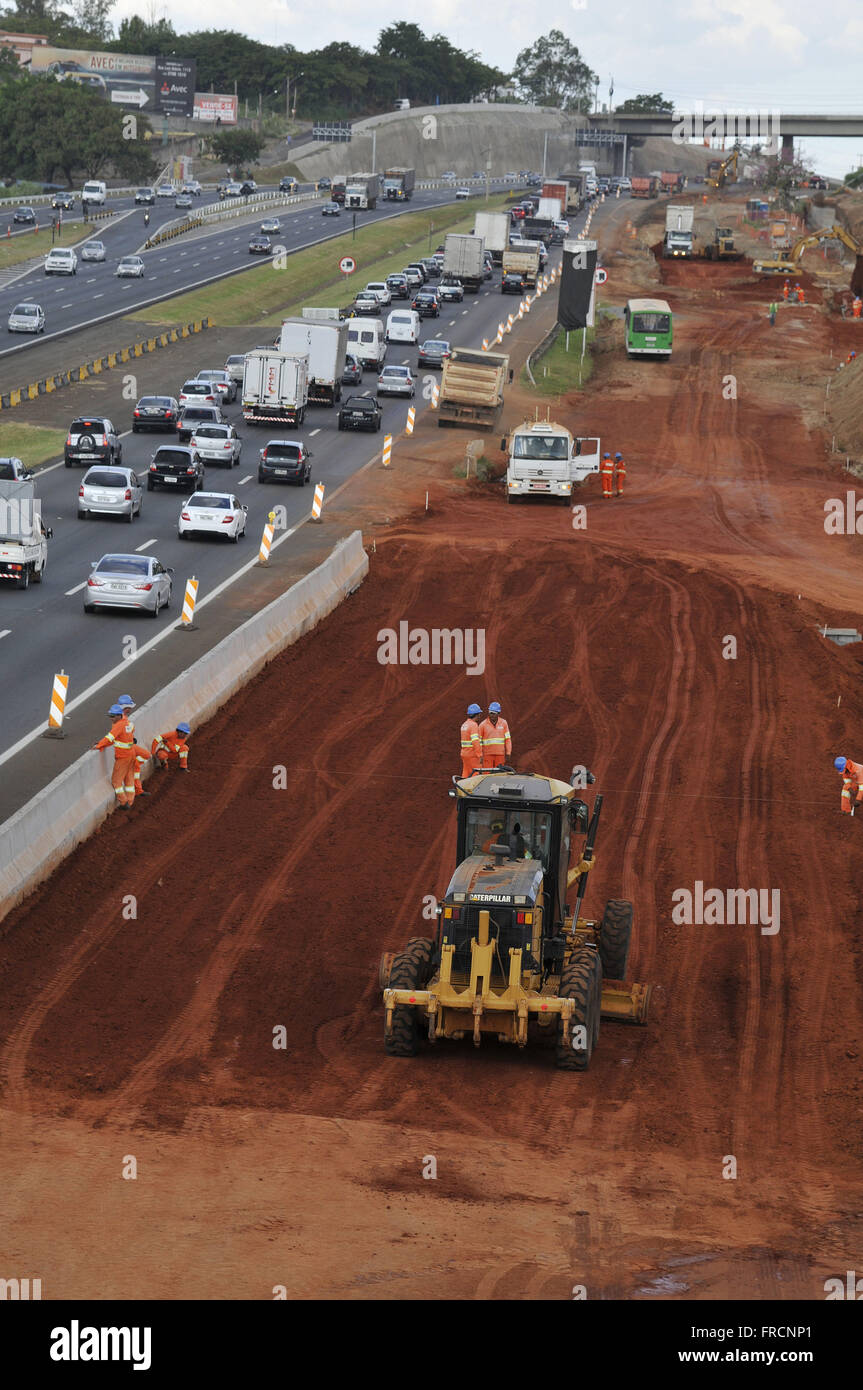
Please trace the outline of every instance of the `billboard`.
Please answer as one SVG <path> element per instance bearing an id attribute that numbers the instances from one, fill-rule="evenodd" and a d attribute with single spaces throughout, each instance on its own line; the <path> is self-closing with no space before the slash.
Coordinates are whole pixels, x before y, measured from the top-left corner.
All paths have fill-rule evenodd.
<path id="1" fill-rule="evenodd" d="M 222 124 L 236 124 L 238 116 L 238 97 L 233 94 L 220 94 L 195 92 L 194 96 L 193 119 L 214 122 L 219 118 Z"/>
<path id="2" fill-rule="evenodd" d="M 597 241 L 566 239 L 563 244 L 557 320 L 566 331 L 593 325 L 595 276 L 597 259 Z"/>
<path id="3" fill-rule="evenodd" d="M 31 67 L 33 73 L 53 73 L 59 80 L 74 81 L 95 92 L 114 104 L 137 109 L 149 114 L 192 116 L 196 67 L 196 61 L 59 48 L 34 45 Z"/>

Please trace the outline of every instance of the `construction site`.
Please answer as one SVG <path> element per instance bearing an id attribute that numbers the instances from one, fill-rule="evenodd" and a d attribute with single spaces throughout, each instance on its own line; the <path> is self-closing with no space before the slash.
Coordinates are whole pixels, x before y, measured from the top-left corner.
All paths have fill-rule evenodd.
<path id="1" fill-rule="evenodd" d="M 752 266 L 777 252 L 737 183 L 684 194 L 716 255 L 664 258 L 665 200 L 619 206 L 599 230 L 603 285 L 589 381 L 541 403 L 542 414 L 627 459 L 626 490 L 606 509 L 597 475 L 576 488 L 566 509 L 545 498 L 508 506 L 494 437 L 488 474 L 464 477 L 465 435 L 423 422 L 388 467 L 360 472 L 305 543 L 313 560 L 355 527 L 370 561 L 367 578 L 323 621 L 280 654 L 195 733 L 188 777 L 152 778 L 150 802 L 109 819 L 0 925 L 0 1098 L 7 1211 L 7 1260 L 50 1274 L 52 1298 L 267 1299 L 281 1285 L 290 1299 L 570 1300 L 578 1287 L 589 1300 L 818 1300 L 858 1247 L 862 930 L 857 866 L 863 815 L 842 815 L 834 754 L 861 759 L 863 643 L 831 641 L 828 630 L 856 631 L 863 602 L 858 531 L 825 527 L 830 500 L 856 493 L 863 468 L 863 325 L 851 311 L 863 198 L 842 208 L 847 245 L 822 237 L 790 256 L 804 229 L 791 226 L 778 278 Z M 488 981 L 458 1014 L 452 983 L 492 969 L 488 908 L 480 908 L 472 942 L 453 934 L 452 917 L 485 874 L 526 911 L 560 919 L 551 947 L 534 919 L 516 947 L 507 1016 L 489 1021 Z M 555 852 L 543 865 L 561 895 L 478 839 L 469 877 L 470 796 L 508 808 L 554 802 Z M 512 733 L 511 773 L 459 783 L 459 727 L 470 702 L 499 701 Z M 379 660 L 381 632 L 484 631 L 484 668 Z M 667 300 L 675 320 L 671 361 L 626 358 L 623 309 L 630 298 Z M 536 417 L 540 406 L 522 370 L 529 344 L 513 341 L 502 428 Z M 531 326 L 531 345 L 554 325 L 556 296 L 548 294 Z M 631 948 L 617 951 L 599 922 L 628 923 L 632 904 Z M 803 302 L 781 296 L 784 270 L 806 289 Z M 129 1153 L 145 1181 L 116 1180 Z M 751 911 L 735 916 L 729 895 L 742 893 Z"/>

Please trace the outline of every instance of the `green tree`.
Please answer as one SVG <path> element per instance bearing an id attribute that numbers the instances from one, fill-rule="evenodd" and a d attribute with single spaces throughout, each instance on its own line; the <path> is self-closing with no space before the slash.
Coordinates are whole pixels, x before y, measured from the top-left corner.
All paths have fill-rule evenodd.
<path id="1" fill-rule="evenodd" d="M 244 129 L 221 130 L 209 137 L 209 146 L 218 159 L 229 165 L 250 165 L 257 161 L 265 142 L 255 131 Z"/>
<path id="2" fill-rule="evenodd" d="M 527 99 L 538 105 L 558 107 L 565 110 L 590 109 L 598 77 L 583 60 L 577 47 L 570 42 L 560 29 L 553 29 L 545 36 L 540 38 L 531 46 L 520 51 L 516 59 L 513 75 L 518 86 Z"/>
<path id="3" fill-rule="evenodd" d="M 654 94 L 640 94 L 625 101 L 615 109 L 617 114 L 670 114 L 675 111 L 675 103 L 663 97 L 661 93 Z"/>

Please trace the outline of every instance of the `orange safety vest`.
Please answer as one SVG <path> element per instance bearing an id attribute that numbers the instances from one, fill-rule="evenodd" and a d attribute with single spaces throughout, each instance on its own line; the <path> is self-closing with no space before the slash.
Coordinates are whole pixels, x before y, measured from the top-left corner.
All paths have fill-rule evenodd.
<path id="1" fill-rule="evenodd" d="M 156 755 L 158 748 L 165 748 L 170 758 L 178 757 L 183 764 L 188 760 L 189 747 L 185 740 L 185 736 L 175 730 L 157 736 L 152 742 L 152 754 Z"/>
<path id="2" fill-rule="evenodd" d="M 841 775 L 843 782 L 841 797 L 841 811 L 850 813 L 852 806 L 852 794 L 856 791 L 858 804 L 863 798 L 863 764 L 856 764 L 848 760 Z"/>
<path id="3" fill-rule="evenodd" d="M 462 757 L 468 757 L 472 751 L 478 759 L 481 759 L 482 749 L 482 741 L 480 727 L 473 718 L 469 717 L 462 725 L 460 730 L 461 746 Z"/>
<path id="4" fill-rule="evenodd" d="M 99 750 L 113 745 L 115 762 L 124 760 L 129 758 L 131 751 L 135 746 L 133 731 L 125 715 L 112 724 L 111 732 L 94 746 Z"/>
<path id="5" fill-rule="evenodd" d="M 511 735 L 507 722 L 502 716 L 498 716 L 497 724 L 493 724 L 488 716 L 478 728 L 481 736 L 483 753 L 487 752 L 511 755 L 512 749 Z"/>
<path id="6" fill-rule="evenodd" d="M 601 473 L 610 475 L 613 474 L 614 466 L 614 460 L 609 458 L 601 461 L 600 469 Z"/>

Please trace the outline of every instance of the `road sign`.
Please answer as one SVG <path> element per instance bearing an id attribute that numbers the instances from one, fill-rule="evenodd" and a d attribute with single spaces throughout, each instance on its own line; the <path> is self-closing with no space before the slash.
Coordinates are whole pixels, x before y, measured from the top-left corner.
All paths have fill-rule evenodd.
<path id="1" fill-rule="evenodd" d="M 342 273 L 348 275 L 354 273 L 357 267 L 355 259 L 349 256 L 343 256 L 339 262 L 339 268 Z"/>
<path id="2" fill-rule="evenodd" d="M 596 284 L 605 284 L 608 279 L 607 271 L 602 267 L 597 267 L 595 273 L 595 280 Z"/>

